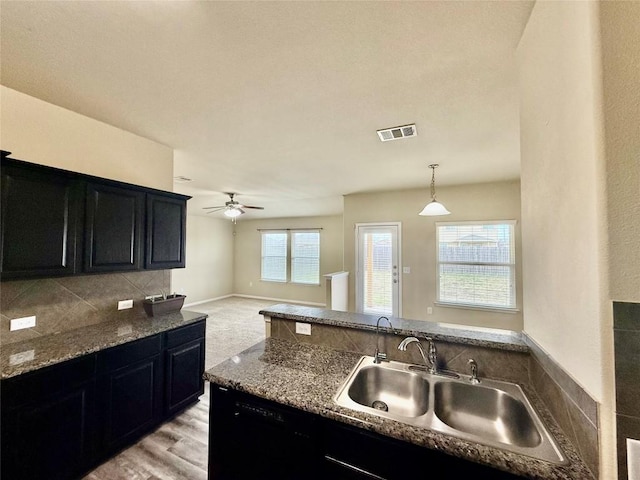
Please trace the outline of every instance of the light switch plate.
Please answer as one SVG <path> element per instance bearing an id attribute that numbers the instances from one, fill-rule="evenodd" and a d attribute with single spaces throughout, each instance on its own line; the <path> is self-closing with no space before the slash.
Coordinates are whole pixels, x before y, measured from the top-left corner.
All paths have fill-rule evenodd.
<path id="1" fill-rule="evenodd" d="M 133 299 L 128 299 L 130 300 L 123 300 L 118 302 L 118 310 L 129 309 L 133 307 Z"/>
<path id="2" fill-rule="evenodd" d="M 11 320 L 10 331 L 13 331 L 22 329 L 31 328 L 36 326 L 36 315 L 33 316 L 23 317 Z"/>
<path id="3" fill-rule="evenodd" d="M 311 325 L 310 323 L 306 323 L 296 322 L 295 326 L 296 328 L 296 333 L 298 334 L 307 335 L 311 335 Z"/>
<path id="4" fill-rule="evenodd" d="M 411 272 L 411 268 L 409 267 L 403 267 L 403 274 L 410 274 Z"/>
<path id="5" fill-rule="evenodd" d="M 632 439 L 626 438 L 627 450 L 628 476 L 628 480 L 640 480 L 640 441 Z"/>

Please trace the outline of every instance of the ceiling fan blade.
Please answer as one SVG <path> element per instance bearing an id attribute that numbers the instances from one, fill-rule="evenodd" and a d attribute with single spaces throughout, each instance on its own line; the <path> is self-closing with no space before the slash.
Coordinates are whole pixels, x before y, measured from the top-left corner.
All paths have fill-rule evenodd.
<path id="1" fill-rule="evenodd" d="M 262 210 L 264 209 L 264 207 L 256 206 L 242 205 L 243 208 L 253 209 L 257 209 Z"/>
<path id="2" fill-rule="evenodd" d="M 203 209 L 222 209 L 227 207 L 225 206 L 214 206 L 210 207 L 203 207 Z"/>

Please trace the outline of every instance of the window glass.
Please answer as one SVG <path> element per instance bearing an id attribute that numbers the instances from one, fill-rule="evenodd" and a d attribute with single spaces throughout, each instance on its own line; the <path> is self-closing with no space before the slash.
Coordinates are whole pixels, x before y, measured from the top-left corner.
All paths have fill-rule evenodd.
<path id="1" fill-rule="evenodd" d="M 319 257 L 320 251 L 320 235 L 318 231 L 300 231 L 291 233 L 291 281 L 295 283 L 316 284 L 320 283 L 319 273 L 320 269 Z"/>
<path id="2" fill-rule="evenodd" d="M 437 299 L 439 303 L 469 306 L 503 308 L 516 309 L 514 227 L 514 221 L 503 221 L 499 222 L 440 222 L 436 223 L 437 235 L 437 260 L 438 266 Z"/>
<path id="3" fill-rule="evenodd" d="M 262 256 L 261 279 L 266 281 L 287 282 L 287 250 L 288 236 L 287 232 L 262 232 Z"/>

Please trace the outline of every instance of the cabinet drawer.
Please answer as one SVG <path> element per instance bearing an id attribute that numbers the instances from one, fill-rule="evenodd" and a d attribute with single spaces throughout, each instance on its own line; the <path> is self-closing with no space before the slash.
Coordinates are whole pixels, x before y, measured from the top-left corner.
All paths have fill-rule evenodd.
<path id="1" fill-rule="evenodd" d="M 166 332 L 166 348 L 171 348 L 193 340 L 204 338 L 206 326 L 205 320 L 202 320 L 195 323 Z"/>
<path id="2" fill-rule="evenodd" d="M 94 377 L 96 369 L 96 354 L 90 354 L 83 357 L 47 367 L 39 370 L 2 381 L 2 409 L 11 408 L 19 405 L 31 403 L 56 394 L 63 390 L 71 389 L 80 385 Z"/>
<path id="3" fill-rule="evenodd" d="M 108 349 L 98 353 L 98 373 L 105 373 L 139 361 L 157 354 L 161 351 L 161 334 L 157 334 L 150 337 L 145 338 L 129 343 Z"/>

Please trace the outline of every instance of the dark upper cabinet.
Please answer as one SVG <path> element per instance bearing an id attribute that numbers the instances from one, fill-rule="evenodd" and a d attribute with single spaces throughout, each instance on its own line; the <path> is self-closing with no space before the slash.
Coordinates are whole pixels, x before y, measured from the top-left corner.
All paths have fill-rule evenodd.
<path id="1" fill-rule="evenodd" d="M 139 270 L 141 263 L 141 245 L 143 222 L 145 193 L 134 190 L 106 185 L 91 183 L 87 185 L 86 202 L 86 209 L 84 271 L 89 272 Z"/>
<path id="2" fill-rule="evenodd" d="M 147 239 L 145 265 L 145 269 L 158 269 L 181 268 L 185 267 L 186 212 L 186 202 L 179 198 L 165 195 L 147 194 Z"/>
<path id="3" fill-rule="evenodd" d="M 77 223 L 80 213 L 79 184 L 73 177 L 62 174 L 53 175 L 50 169 L 44 168 L 35 169 L 28 166 L 6 165 L 3 160 L 1 176 L 2 187 L 1 210 L 1 270 L 3 279 L 42 276 L 53 276 L 75 274 L 78 270 L 78 262 L 76 261 Z"/>
<path id="4" fill-rule="evenodd" d="M 25 278 L 40 278 L 89 273 L 180 268 L 185 268 L 186 208 L 187 196 L 95 177 L 7 158 L 3 151 L 1 175 L 2 181 L 0 251 L 0 274 L 2 280 Z"/>

